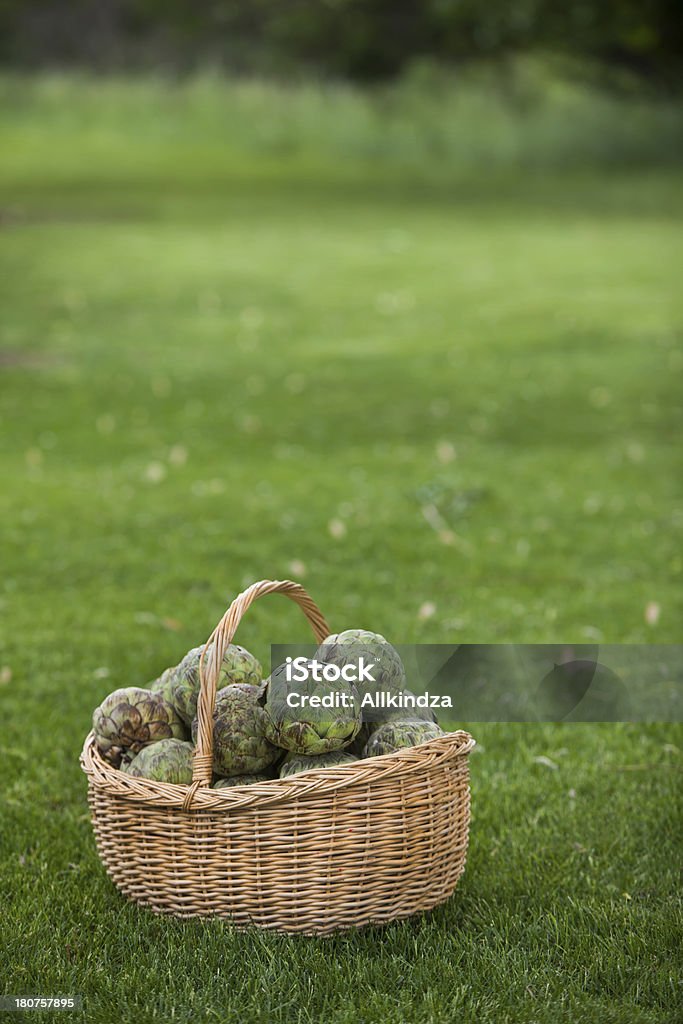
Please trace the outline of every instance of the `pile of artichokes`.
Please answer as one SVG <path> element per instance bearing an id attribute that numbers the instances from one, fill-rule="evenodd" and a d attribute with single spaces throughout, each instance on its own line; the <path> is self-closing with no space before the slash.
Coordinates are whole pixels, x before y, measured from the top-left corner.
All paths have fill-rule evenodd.
<path id="1" fill-rule="evenodd" d="M 374 710 L 370 716 L 361 715 L 361 696 L 368 691 L 368 684 L 341 681 L 293 683 L 286 678 L 285 666 L 279 666 L 264 682 L 260 662 L 244 648 L 230 643 L 225 652 L 218 677 L 214 713 L 213 755 L 214 789 L 247 785 L 312 769 L 348 763 L 410 747 L 443 734 L 431 712 L 416 708 Z M 93 730 L 98 751 L 108 763 L 132 776 L 183 785 L 191 784 L 194 747 L 197 737 L 197 704 L 200 686 L 199 664 L 204 649 L 202 645 L 189 651 L 176 667 L 170 668 L 145 688 L 129 687 L 118 689 L 106 697 L 93 714 Z M 356 629 L 329 636 L 314 656 L 319 663 L 341 667 L 365 653 L 376 667 L 373 689 L 409 695 L 403 665 L 397 651 L 379 634 Z M 316 706 L 291 707 L 286 696 L 293 690 L 317 695 Z M 332 692 L 349 694 L 342 707 L 326 708 L 317 699 Z"/>

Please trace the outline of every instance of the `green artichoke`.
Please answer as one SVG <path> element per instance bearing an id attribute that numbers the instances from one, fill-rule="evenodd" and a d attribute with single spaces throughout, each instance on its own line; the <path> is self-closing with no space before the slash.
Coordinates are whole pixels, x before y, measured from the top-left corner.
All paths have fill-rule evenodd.
<path id="1" fill-rule="evenodd" d="M 269 741 L 266 735 L 267 722 L 265 713 L 259 701 L 264 687 L 238 682 L 225 687 L 217 693 L 213 718 L 213 770 L 217 776 L 228 777 L 258 773 L 267 768 L 279 757 L 279 751 Z M 192 736 L 195 743 L 197 736 L 197 718 L 192 723 Z"/>
<path id="2" fill-rule="evenodd" d="M 200 662 L 204 644 L 189 651 L 174 671 L 169 693 L 171 702 L 176 708 L 181 719 L 189 726 L 196 715 L 200 683 Z M 216 685 L 217 690 L 228 685 L 242 683 L 258 686 L 262 679 L 262 669 L 260 663 L 244 648 L 238 645 L 229 644 L 225 651 Z M 205 659 L 205 666 L 209 665 L 211 654 L 209 649 Z"/>
<path id="3" fill-rule="evenodd" d="M 116 690 L 108 696 L 93 713 L 93 729 L 98 749 L 104 758 L 117 768 L 125 751 L 138 754 L 143 747 L 163 739 L 171 738 L 186 739 L 186 729 L 173 706 L 158 694 L 135 686 Z"/>
<path id="4" fill-rule="evenodd" d="M 318 682 L 310 677 L 300 682 L 286 679 L 286 665 L 281 665 L 271 675 L 267 682 L 264 708 L 267 720 L 266 735 L 273 744 L 295 753 L 309 755 L 321 754 L 346 747 L 356 737 L 361 725 L 361 715 L 357 691 L 351 684 L 340 680 L 334 683 Z M 323 701 L 329 706 L 320 706 Z"/>
<path id="5" fill-rule="evenodd" d="M 413 699 L 416 695 L 409 689 L 405 688 L 401 690 L 392 692 L 386 696 L 393 700 L 395 697 L 399 702 L 399 706 L 395 707 L 389 706 L 385 707 L 379 706 L 373 709 L 371 720 L 368 712 L 366 725 L 370 734 L 386 723 L 396 721 L 403 722 L 407 721 L 416 722 L 420 721 L 436 723 L 436 717 L 429 707 L 425 708 L 415 706 L 400 706 L 401 698 Z"/>
<path id="6" fill-rule="evenodd" d="M 175 682 L 175 675 L 177 671 L 177 665 L 166 669 L 159 677 L 147 686 L 148 689 L 164 698 L 168 703 L 173 704 L 173 689 Z"/>
<path id="7" fill-rule="evenodd" d="M 386 691 L 394 691 L 402 689 L 405 684 L 405 670 L 398 652 L 381 634 L 362 629 L 351 629 L 327 637 L 318 648 L 315 657 L 317 661 L 342 667 L 350 664 L 358 667 L 361 656 L 366 666 L 371 665 L 373 681 L 364 680 L 356 684 L 361 700 L 367 695 L 373 695 Z"/>
<path id="8" fill-rule="evenodd" d="M 253 773 L 251 774 L 238 775 L 230 778 L 219 778 L 213 785 L 213 789 L 233 788 L 233 787 L 250 785 L 265 781 L 269 781 L 270 777 L 267 774 Z"/>
<path id="9" fill-rule="evenodd" d="M 395 752 L 401 749 L 408 748 L 435 738 L 444 735 L 443 730 L 435 723 L 423 721 L 407 721 L 390 721 L 380 726 L 370 737 L 364 749 L 364 757 L 373 757 Z"/>
<path id="10" fill-rule="evenodd" d="M 280 778 L 286 778 L 297 773 L 319 768 L 325 768 L 340 764 L 353 763 L 359 758 L 345 751 L 337 750 L 314 756 L 290 754 L 286 757 L 280 769 Z"/>
<path id="11" fill-rule="evenodd" d="M 192 784 L 193 753 L 194 749 L 191 743 L 174 738 L 161 740 L 142 749 L 123 770 L 129 775 L 164 782 L 185 785 Z"/>

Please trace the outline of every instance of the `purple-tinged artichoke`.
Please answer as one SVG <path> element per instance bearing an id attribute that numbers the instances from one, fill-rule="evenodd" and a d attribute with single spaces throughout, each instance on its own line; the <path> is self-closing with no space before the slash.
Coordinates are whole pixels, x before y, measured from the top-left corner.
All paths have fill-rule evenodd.
<path id="1" fill-rule="evenodd" d="M 172 738 L 158 741 L 142 749 L 123 770 L 129 775 L 158 781 L 183 785 L 189 785 L 192 781 L 193 755 L 194 748 L 191 743 Z"/>
<path id="2" fill-rule="evenodd" d="M 229 778 L 219 778 L 213 785 L 212 789 L 220 789 L 257 784 L 257 783 L 271 780 L 269 775 L 258 773 L 253 773 L 249 774 L 239 775 Z"/>
<path id="3" fill-rule="evenodd" d="M 280 778 L 286 778 L 297 773 L 314 769 L 331 767 L 337 765 L 356 762 L 358 758 L 352 754 L 345 751 L 337 750 L 318 755 L 309 756 L 290 753 L 285 759 L 280 769 Z"/>
<path id="4" fill-rule="evenodd" d="M 266 715 L 259 701 L 263 688 L 241 682 L 223 688 L 216 695 L 213 719 L 213 770 L 216 775 L 228 777 L 259 773 L 274 763 L 281 753 L 269 741 L 266 735 Z M 192 737 L 196 743 L 198 723 L 195 717 L 192 726 Z"/>
<path id="5" fill-rule="evenodd" d="M 156 693 L 136 686 L 116 690 L 107 696 L 93 714 L 93 729 L 98 749 L 104 758 L 117 768 L 125 752 L 136 754 L 144 747 L 163 739 L 171 738 L 186 739 L 186 729 L 173 706 Z"/>
<path id="6" fill-rule="evenodd" d="M 364 749 L 364 757 L 373 757 L 395 752 L 401 749 L 409 748 L 443 735 L 443 730 L 435 723 L 423 721 L 407 721 L 391 721 L 384 724 L 372 733 Z"/>

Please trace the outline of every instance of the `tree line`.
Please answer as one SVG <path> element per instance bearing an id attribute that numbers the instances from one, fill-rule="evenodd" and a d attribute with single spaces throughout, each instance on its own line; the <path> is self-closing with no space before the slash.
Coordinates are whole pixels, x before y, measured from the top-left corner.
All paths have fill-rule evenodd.
<path id="1" fill-rule="evenodd" d="M 683 20 L 680 0 L 479 0 L 200 0 L 0 0 L 0 59 L 5 66 L 77 66 L 105 69 L 164 67 L 182 72 L 208 63 L 237 72 L 306 73 L 363 81 L 384 80 L 400 75 L 410 64 L 422 58 L 455 65 L 481 58 L 503 58 L 516 52 L 543 49 L 620 67 L 667 84 L 680 80 L 683 48 Z"/>

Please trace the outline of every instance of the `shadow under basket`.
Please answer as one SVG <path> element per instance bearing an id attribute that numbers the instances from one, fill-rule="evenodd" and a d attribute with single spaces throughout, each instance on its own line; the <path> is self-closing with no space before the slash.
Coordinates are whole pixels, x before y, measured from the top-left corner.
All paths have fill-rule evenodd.
<path id="1" fill-rule="evenodd" d="M 207 642 L 213 646 L 201 672 L 197 744 L 192 785 L 179 786 L 131 776 L 109 765 L 98 752 L 92 732 L 86 739 L 80 762 L 88 778 L 88 796 L 99 855 L 110 877 L 123 894 L 146 908 L 182 917 L 215 916 L 228 918 L 238 927 L 254 926 L 289 933 L 321 935 L 369 924 L 380 924 L 431 909 L 450 897 L 465 867 L 470 813 L 468 756 L 475 742 L 465 731 L 451 733 L 398 752 L 246 786 L 215 790 L 211 788 L 212 718 L 218 667 L 246 608 L 262 594 L 283 593 L 303 608 L 319 643 L 332 632 L 305 590 L 292 581 L 263 581 L 252 586 L 235 600 Z"/>

